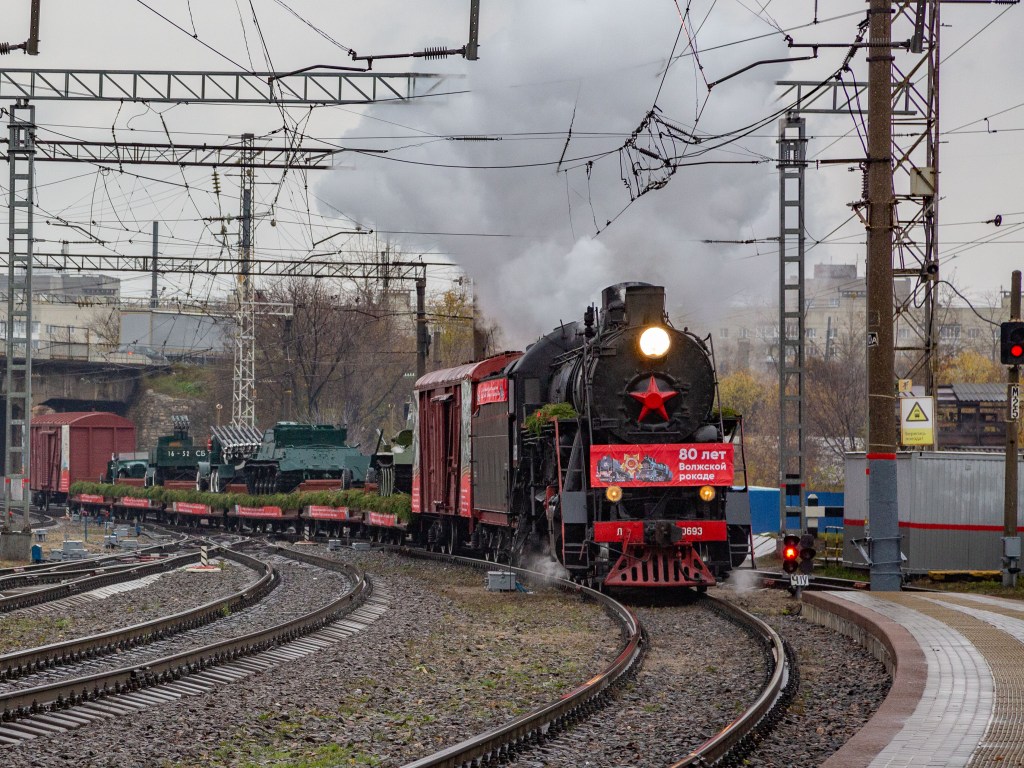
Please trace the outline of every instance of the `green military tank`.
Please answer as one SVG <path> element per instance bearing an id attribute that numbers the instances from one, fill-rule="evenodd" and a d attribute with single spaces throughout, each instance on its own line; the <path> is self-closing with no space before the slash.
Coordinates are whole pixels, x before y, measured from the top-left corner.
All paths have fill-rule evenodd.
<path id="1" fill-rule="evenodd" d="M 155 485 L 162 486 L 170 481 L 191 482 L 196 472 L 198 464 L 209 459 L 209 452 L 207 446 L 195 445 L 191 434 L 189 417 L 185 415 L 173 415 L 174 434 L 159 437 L 156 446 L 150 450 L 148 468 L 145 475 L 147 486 Z"/>
<path id="2" fill-rule="evenodd" d="M 370 457 L 363 455 L 358 449 L 347 444 L 347 428 L 323 424 L 308 425 L 291 422 L 280 422 L 265 432 L 258 450 L 244 465 L 243 471 L 249 494 L 289 493 L 306 480 L 339 480 L 343 488 L 363 485 L 370 462 Z"/>

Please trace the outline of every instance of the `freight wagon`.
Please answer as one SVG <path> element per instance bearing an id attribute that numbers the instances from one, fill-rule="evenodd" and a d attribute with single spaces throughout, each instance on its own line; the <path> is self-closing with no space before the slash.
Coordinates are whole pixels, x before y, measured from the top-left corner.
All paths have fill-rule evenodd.
<path id="1" fill-rule="evenodd" d="M 30 484 L 33 504 L 46 508 L 52 503 L 65 503 L 71 484 L 79 480 L 98 482 L 103 478 L 113 455 L 136 451 L 136 427 L 130 420 L 109 412 L 70 412 L 34 416 L 31 423 Z"/>

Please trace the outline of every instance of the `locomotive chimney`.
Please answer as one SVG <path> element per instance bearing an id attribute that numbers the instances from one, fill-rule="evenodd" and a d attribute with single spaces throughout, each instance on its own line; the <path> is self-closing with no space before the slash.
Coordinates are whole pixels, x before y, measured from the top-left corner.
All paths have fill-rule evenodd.
<path id="1" fill-rule="evenodd" d="M 625 299 L 626 321 L 630 326 L 643 326 L 663 323 L 665 319 L 665 291 L 663 286 L 645 285 L 631 285 L 625 289 Z"/>

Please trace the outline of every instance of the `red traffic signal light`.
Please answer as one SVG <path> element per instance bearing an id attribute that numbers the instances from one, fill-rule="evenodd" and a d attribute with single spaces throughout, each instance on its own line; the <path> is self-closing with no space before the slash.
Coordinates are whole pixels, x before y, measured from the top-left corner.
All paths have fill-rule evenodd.
<path id="1" fill-rule="evenodd" d="M 800 537 L 792 534 L 788 534 L 783 538 L 782 557 L 782 565 L 784 572 L 791 574 L 795 573 L 799 567 Z"/>
<path id="2" fill-rule="evenodd" d="M 1010 365 L 1019 365 L 1024 364 L 1024 322 L 1020 321 L 1001 322 L 1000 331 L 1000 359 L 1003 364 Z"/>

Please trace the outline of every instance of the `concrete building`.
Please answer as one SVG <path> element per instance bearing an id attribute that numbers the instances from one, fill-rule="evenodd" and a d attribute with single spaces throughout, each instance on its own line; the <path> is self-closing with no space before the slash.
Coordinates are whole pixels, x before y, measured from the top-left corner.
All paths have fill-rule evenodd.
<path id="1" fill-rule="evenodd" d="M 806 282 L 805 349 L 807 355 L 828 358 L 846 358 L 852 353 L 863 355 L 866 299 L 866 281 L 854 264 L 816 264 Z M 738 307 L 729 312 L 725 320 L 712 330 L 717 360 L 723 373 L 742 368 L 775 371 L 778 351 L 778 312 L 776 304 Z M 1005 290 L 998 305 L 971 306 L 942 286 L 937 316 L 940 355 L 954 355 L 969 349 L 991 359 L 998 359 L 999 323 L 1009 318 L 1009 294 Z M 910 344 L 909 328 L 898 327 L 896 343 Z M 896 284 L 897 295 L 907 295 L 911 285 L 905 280 Z"/>
<path id="2" fill-rule="evenodd" d="M 57 273 L 43 270 L 33 274 L 33 317 L 31 334 L 34 359 L 39 360 L 101 362 L 132 365 L 159 365 L 178 359 L 202 360 L 211 355 L 223 355 L 233 327 L 232 310 L 212 303 L 201 307 L 161 301 L 156 307 L 151 307 L 149 298 L 122 298 L 120 279 L 112 276 Z M 7 275 L 0 275 L 0 297 L 6 299 Z M 6 318 L 0 316 L 0 341 L 7 338 Z M 18 335 L 24 335 L 24 328 L 17 328 Z"/>
<path id="3" fill-rule="evenodd" d="M 33 274 L 33 317 L 31 333 L 34 357 L 38 359 L 63 359 L 88 360 L 116 349 L 117 341 L 116 323 L 110 320 L 120 298 L 120 279 L 104 275 L 91 275 L 56 273 L 48 271 L 38 271 Z M 6 301 L 8 276 L 0 274 L 0 296 Z M 0 317 L 0 339 L 7 340 L 6 317 Z M 24 336 L 25 328 L 15 328 L 17 335 Z"/>

